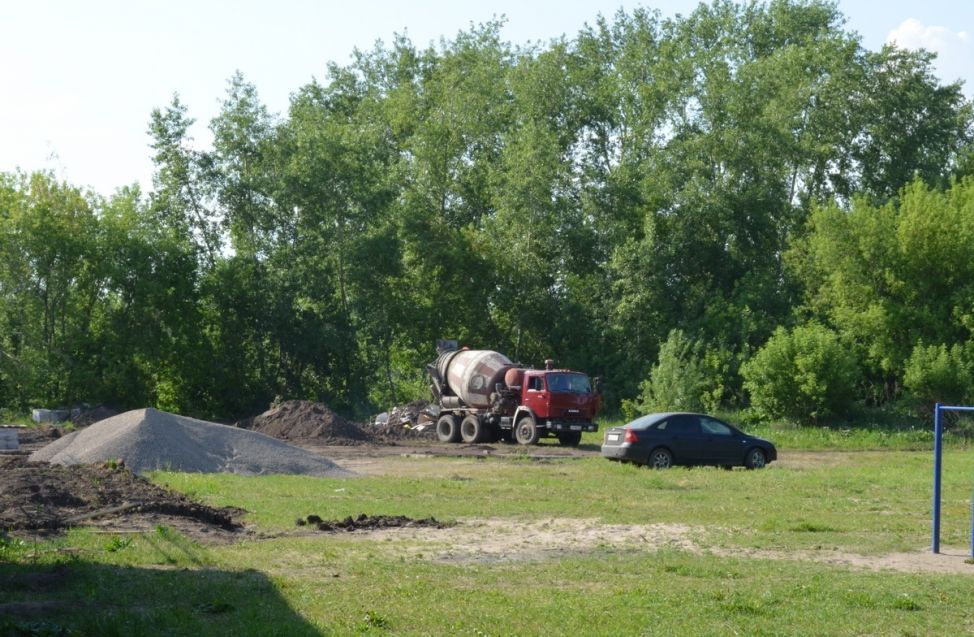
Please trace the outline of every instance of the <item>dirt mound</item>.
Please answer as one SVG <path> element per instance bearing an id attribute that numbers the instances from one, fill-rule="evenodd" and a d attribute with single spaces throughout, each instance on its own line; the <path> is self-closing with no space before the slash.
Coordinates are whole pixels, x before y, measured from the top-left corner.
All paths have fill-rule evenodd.
<path id="1" fill-rule="evenodd" d="M 321 403 L 298 400 L 291 400 L 282 403 L 255 417 L 237 423 L 238 427 L 250 429 L 278 439 L 300 442 L 315 442 L 330 445 L 351 445 L 369 443 L 372 437 L 355 424 L 344 419 Z"/>
<path id="2" fill-rule="evenodd" d="M 424 400 L 417 400 L 402 406 L 398 406 L 376 418 L 370 426 L 370 432 L 378 439 L 384 441 L 391 441 L 421 439 L 432 440 L 436 438 L 434 420 L 426 413 L 431 403 Z"/>
<path id="3" fill-rule="evenodd" d="M 99 405 L 92 408 L 82 410 L 79 414 L 71 416 L 71 421 L 76 427 L 81 428 L 87 427 L 102 420 L 118 415 L 120 411 L 104 405 Z"/>
<path id="4" fill-rule="evenodd" d="M 47 424 L 43 424 L 35 427 L 30 427 L 18 428 L 17 433 L 19 444 L 21 450 L 35 450 L 44 446 L 61 437 L 62 433 L 61 428 Z"/>
<path id="5" fill-rule="evenodd" d="M 432 517 L 420 519 L 415 519 L 404 516 L 390 516 L 384 515 L 370 516 L 364 513 L 355 517 L 349 516 L 342 520 L 327 521 L 316 515 L 310 515 L 297 521 L 298 526 L 315 525 L 319 530 L 327 532 L 368 530 L 409 527 L 446 528 L 452 525 L 440 522 Z"/>
<path id="6" fill-rule="evenodd" d="M 229 472 L 248 475 L 261 474 L 300 474 L 333 477 L 348 477 L 352 474 L 323 457 L 259 433 L 185 417 L 149 408 L 124 413 L 67 435 L 33 453 L 29 460 L 65 464 L 87 464 L 123 459 L 129 468 L 138 473 L 155 470 L 165 470 L 202 473 Z"/>
<path id="7" fill-rule="evenodd" d="M 213 508 L 190 500 L 183 495 L 156 485 L 115 463 L 65 466 L 28 462 L 22 457 L 6 460 L 0 467 L 0 529 L 13 533 L 46 534 L 84 525 L 108 525 L 111 529 L 148 528 L 161 524 L 172 526 L 196 536 L 214 531 L 239 532 L 243 527 L 232 519 L 241 510 Z"/>

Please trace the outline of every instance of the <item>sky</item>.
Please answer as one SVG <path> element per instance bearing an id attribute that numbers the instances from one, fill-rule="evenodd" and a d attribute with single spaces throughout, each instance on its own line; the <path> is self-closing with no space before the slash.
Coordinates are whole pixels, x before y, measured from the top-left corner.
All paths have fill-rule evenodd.
<path id="1" fill-rule="evenodd" d="M 0 172 L 51 170 L 58 178 L 107 196 L 120 187 L 138 182 L 146 192 L 151 189 L 152 167 L 147 129 L 151 110 L 167 106 L 176 92 L 197 122 L 192 132 L 200 148 L 211 140 L 206 125 L 218 112 L 230 77 L 239 70 L 272 113 L 286 114 L 290 95 L 313 79 L 325 80 L 327 63 L 349 64 L 354 49 L 370 50 L 378 40 L 390 43 L 395 33 L 406 34 L 417 48 L 452 38 L 460 31 L 503 15 L 503 39 L 515 44 L 544 43 L 563 36 L 569 39 L 601 15 L 612 17 L 620 8 L 629 12 L 638 7 L 658 9 L 664 17 L 689 14 L 699 3 L 695 0 L 658 0 L 640 3 L 626 0 L 410 0 L 367 0 L 336 2 L 321 0 L 37 0 L 1 0 L 0 5 Z M 838 0 L 838 8 L 847 18 L 847 28 L 860 34 L 866 49 L 877 50 L 890 40 L 905 48 L 925 48 L 938 53 L 937 72 L 944 81 L 964 80 L 967 97 L 974 97 L 974 2 L 967 0 Z"/>

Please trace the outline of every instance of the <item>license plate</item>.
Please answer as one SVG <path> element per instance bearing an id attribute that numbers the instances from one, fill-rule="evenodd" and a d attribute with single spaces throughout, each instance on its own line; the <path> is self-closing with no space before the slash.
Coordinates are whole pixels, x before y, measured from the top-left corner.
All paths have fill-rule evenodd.
<path id="1" fill-rule="evenodd" d="M 573 425 L 569 428 L 573 431 L 581 431 L 582 429 L 583 428 L 579 425 Z"/>
<path id="2" fill-rule="evenodd" d="M 620 434 L 616 433 L 612 433 L 608 434 L 607 439 L 609 441 L 618 441 L 620 438 Z"/>

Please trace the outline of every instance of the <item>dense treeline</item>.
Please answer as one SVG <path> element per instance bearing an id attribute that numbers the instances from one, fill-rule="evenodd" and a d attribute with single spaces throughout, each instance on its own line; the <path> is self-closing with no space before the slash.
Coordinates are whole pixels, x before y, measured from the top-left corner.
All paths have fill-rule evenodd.
<path id="1" fill-rule="evenodd" d="M 807 419 L 837 416 L 853 401 L 887 405 L 906 397 L 968 399 L 974 363 L 974 196 L 971 107 L 958 84 L 942 85 L 934 76 L 930 54 L 896 49 L 866 51 L 830 2 L 785 0 L 740 5 L 719 0 L 673 20 L 643 9 L 600 20 L 572 38 L 524 48 L 500 40 L 500 24 L 481 25 L 425 50 L 398 36 L 294 92 L 286 117 L 272 116 L 242 76 L 231 78 L 221 112 L 211 123 L 213 149 L 199 151 L 189 138 L 190 112 L 177 98 L 150 116 L 156 176 L 151 194 L 127 187 L 107 198 L 58 182 L 49 174 L 0 175 L 0 407 L 104 401 L 222 418 L 254 413 L 277 396 L 318 399 L 354 413 L 426 395 L 422 366 L 432 358 L 435 338 L 451 337 L 537 365 L 546 357 L 602 377 L 610 406 L 753 406 L 759 414 Z"/>

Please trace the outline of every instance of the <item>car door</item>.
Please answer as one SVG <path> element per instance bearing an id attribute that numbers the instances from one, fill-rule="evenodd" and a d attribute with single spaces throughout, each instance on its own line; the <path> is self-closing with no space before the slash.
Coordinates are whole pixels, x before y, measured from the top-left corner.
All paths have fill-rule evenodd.
<path id="1" fill-rule="evenodd" d="M 661 431 L 665 433 L 665 438 L 673 453 L 675 463 L 695 463 L 700 461 L 702 452 L 699 424 L 695 416 L 687 414 L 677 414 L 668 418 L 658 426 Z"/>
<path id="2" fill-rule="evenodd" d="M 740 464 L 743 459 L 743 449 L 739 438 L 729 426 L 714 418 L 707 416 L 698 416 L 701 433 L 701 441 L 703 449 L 703 461 L 719 464 Z"/>

